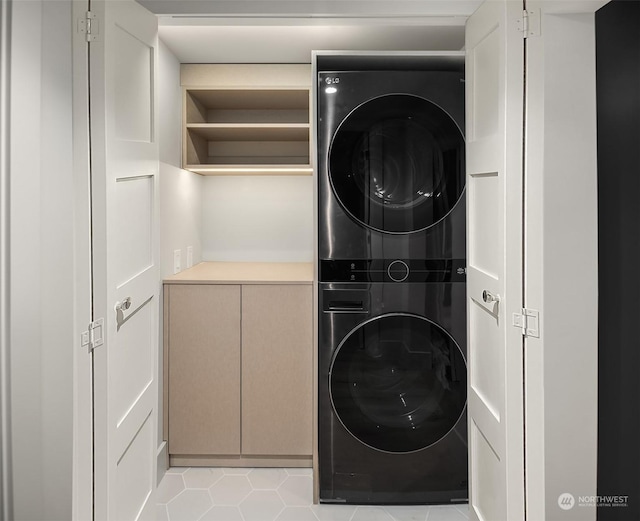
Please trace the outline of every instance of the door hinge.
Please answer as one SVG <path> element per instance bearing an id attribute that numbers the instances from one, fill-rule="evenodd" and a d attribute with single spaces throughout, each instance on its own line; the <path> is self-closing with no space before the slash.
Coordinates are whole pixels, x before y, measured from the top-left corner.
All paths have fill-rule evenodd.
<path id="1" fill-rule="evenodd" d="M 534 36 L 540 36 L 540 9 L 533 10 L 524 10 L 522 17 L 517 19 L 518 28 L 519 32 L 523 33 L 523 38 L 528 38 Z"/>
<path id="2" fill-rule="evenodd" d="M 94 42 L 98 40 L 99 30 L 99 20 L 96 15 L 90 11 L 85 12 L 85 17 L 78 19 L 78 25 L 77 29 L 79 34 L 85 34 L 87 42 Z"/>
<path id="3" fill-rule="evenodd" d="M 531 309 L 523 308 L 521 313 L 513 313 L 513 319 L 512 324 L 513 326 L 521 329 L 523 336 L 539 338 L 539 311 Z"/>
<path id="4" fill-rule="evenodd" d="M 81 347 L 87 347 L 90 353 L 96 348 L 104 344 L 104 319 L 100 318 L 95 321 L 90 323 L 87 330 L 81 333 Z"/>

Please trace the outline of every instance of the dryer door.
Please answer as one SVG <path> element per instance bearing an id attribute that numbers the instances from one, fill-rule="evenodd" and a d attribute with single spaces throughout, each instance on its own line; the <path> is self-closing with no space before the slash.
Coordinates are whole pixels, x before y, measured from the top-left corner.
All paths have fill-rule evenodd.
<path id="1" fill-rule="evenodd" d="M 462 352 L 453 339 L 444 329 L 424 318 L 405 314 L 390 314 L 374 318 L 358 326 L 342 341 L 335 354 L 329 374 L 331 399 L 334 410 L 344 427 L 357 439 L 368 446 L 385 452 L 402 453 L 416 451 L 433 445 L 449 433 L 462 416 L 466 403 L 466 365 Z"/>
<path id="2" fill-rule="evenodd" d="M 344 209 L 356 220 L 368 227 L 379 231 L 393 233 L 408 233 L 423 230 L 437 223 L 449 213 L 459 200 L 464 188 L 465 178 L 464 153 L 465 149 L 463 135 L 451 117 L 438 106 L 420 97 L 406 94 L 393 94 L 378 97 L 364 103 L 355 109 L 342 121 L 333 138 L 329 152 L 329 176 L 334 192 Z"/>

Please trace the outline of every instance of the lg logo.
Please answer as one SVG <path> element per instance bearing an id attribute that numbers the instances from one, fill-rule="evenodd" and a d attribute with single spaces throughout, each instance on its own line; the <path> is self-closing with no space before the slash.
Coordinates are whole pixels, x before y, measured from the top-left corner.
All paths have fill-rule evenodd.
<path id="1" fill-rule="evenodd" d="M 328 85 L 332 85 L 339 84 L 340 82 L 340 78 L 338 77 L 326 77 L 325 79 L 325 83 Z"/>
<path id="2" fill-rule="evenodd" d="M 558 498 L 558 504 L 561 509 L 565 510 L 569 510 L 574 507 L 575 503 L 575 499 L 573 495 L 569 493 L 562 493 Z"/>

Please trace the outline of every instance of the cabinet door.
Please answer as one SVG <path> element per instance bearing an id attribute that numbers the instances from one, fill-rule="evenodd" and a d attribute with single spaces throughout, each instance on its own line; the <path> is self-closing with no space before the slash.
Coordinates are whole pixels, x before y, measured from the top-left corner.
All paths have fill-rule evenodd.
<path id="1" fill-rule="evenodd" d="M 240 286 L 226 285 L 169 285 L 169 297 L 169 453 L 179 455 L 201 454 L 224 455 L 238 455 L 240 451 Z"/>
<path id="2" fill-rule="evenodd" d="M 245 285 L 242 291 L 242 336 L 243 340 L 242 367 L 242 452 L 246 455 L 312 455 L 312 368 L 312 285 Z"/>

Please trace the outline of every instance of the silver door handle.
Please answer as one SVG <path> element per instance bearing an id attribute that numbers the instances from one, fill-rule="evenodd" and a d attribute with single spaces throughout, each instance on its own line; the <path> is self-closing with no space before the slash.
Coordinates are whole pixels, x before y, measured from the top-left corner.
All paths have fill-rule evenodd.
<path id="1" fill-rule="evenodd" d="M 131 308 L 132 304 L 132 297 L 127 297 L 122 301 L 115 304 L 114 308 L 116 312 L 116 323 L 118 331 L 125 323 L 135 315 L 148 303 L 153 299 L 153 294 L 133 310 L 125 317 L 125 312 Z"/>
<path id="2" fill-rule="evenodd" d="M 121 302 L 116 303 L 115 308 L 116 311 L 124 311 L 128 310 L 131 306 L 131 297 L 127 297 Z"/>
<path id="3" fill-rule="evenodd" d="M 496 302 L 496 303 L 500 302 L 500 296 L 498 295 L 494 295 L 485 289 L 482 294 L 483 301 L 486 303 Z"/>

